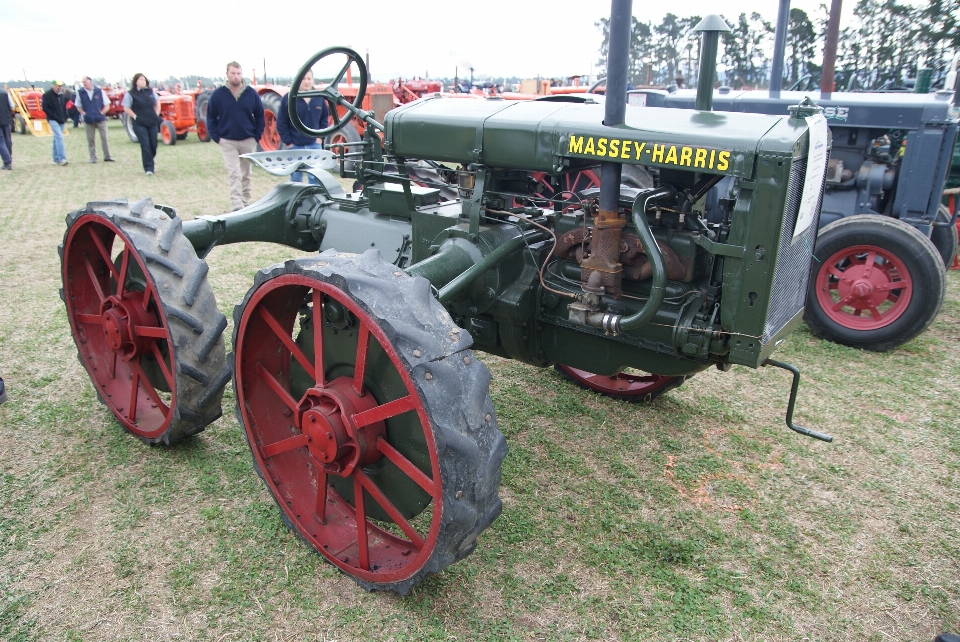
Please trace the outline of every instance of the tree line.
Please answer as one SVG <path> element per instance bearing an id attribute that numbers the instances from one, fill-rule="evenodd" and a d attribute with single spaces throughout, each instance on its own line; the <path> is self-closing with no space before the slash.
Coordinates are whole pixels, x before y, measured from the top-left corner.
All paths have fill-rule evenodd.
<path id="1" fill-rule="evenodd" d="M 954 57 L 960 50 L 960 0 L 928 0 L 925 5 L 914 6 L 891 0 L 858 0 L 854 12 L 854 22 L 840 29 L 836 65 L 837 90 L 899 87 L 905 79 L 914 77 L 919 66 L 933 69 L 933 87 L 941 87 Z M 642 22 L 632 16 L 628 74 L 632 85 L 667 85 L 694 86 L 698 75 L 701 33 L 692 31 L 703 16 L 680 17 L 668 12 L 660 23 Z M 735 87 L 769 87 L 775 24 L 756 12 L 723 17 L 733 31 L 721 34 L 721 55 L 717 65 L 720 83 Z M 799 81 L 810 87 L 818 87 L 821 73 L 822 49 L 826 37 L 829 12 L 825 4 L 812 18 L 802 9 L 790 8 L 784 64 L 783 87 L 788 88 Z M 604 18 L 596 23 L 603 35 L 598 64 L 605 69 L 609 35 L 609 19 Z"/>

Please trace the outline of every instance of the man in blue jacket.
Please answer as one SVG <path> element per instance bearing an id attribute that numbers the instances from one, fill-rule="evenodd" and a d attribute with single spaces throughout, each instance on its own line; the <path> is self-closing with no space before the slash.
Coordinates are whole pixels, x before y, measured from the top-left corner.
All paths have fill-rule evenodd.
<path id="1" fill-rule="evenodd" d="M 90 163 L 97 163 L 95 135 L 99 131 L 105 162 L 114 162 L 110 155 L 107 134 L 107 125 L 106 114 L 110 107 L 110 102 L 100 87 L 95 87 L 90 76 L 84 76 L 82 80 L 82 87 L 77 93 L 75 102 L 84 123 Z"/>
<path id="2" fill-rule="evenodd" d="M 209 100 L 207 110 L 207 127 L 210 137 L 220 146 L 228 176 L 231 203 L 235 211 L 246 207 L 251 199 L 251 163 L 239 155 L 255 152 L 257 143 L 264 131 L 264 111 L 260 97 L 252 87 L 244 85 L 241 66 L 236 61 L 227 64 L 227 83 L 214 91 Z"/>
<path id="3" fill-rule="evenodd" d="M 294 127 L 290 118 L 288 109 L 289 95 L 284 95 L 281 100 L 279 112 L 277 116 L 277 129 L 282 142 L 290 149 L 322 149 L 322 144 L 315 138 L 304 135 Z M 319 98 L 298 98 L 296 106 L 297 114 L 302 123 L 312 129 L 322 129 L 329 126 L 329 114 L 325 99 Z M 300 85 L 299 91 L 303 92 L 313 90 L 313 71 L 308 71 Z M 303 177 L 302 172 L 293 172 L 290 176 L 291 182 L 301 182 Z"/>

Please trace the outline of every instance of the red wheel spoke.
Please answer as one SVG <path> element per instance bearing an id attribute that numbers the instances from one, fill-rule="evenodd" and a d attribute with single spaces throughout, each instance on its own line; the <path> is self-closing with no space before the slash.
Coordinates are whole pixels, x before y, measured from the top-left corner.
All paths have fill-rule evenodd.
<path id="1" fill-rule="evenodd" d="M 868 253 L 864 264 L 865 268 L 863 274 L 863 278 L 869 278 L 875 265 L 876 255 L 876 251 L 872 251 Z"/>
<path id="2" fill-rule="evenodd" d="M 358 468 L 354 474 L 354 478 L 368 491 L 371 496 L 387 513 L 398 527 L 407 535 L 414 547 L 418 550 L 422 548 L 424 544 L 423 540 L 417 532 L 389 500 L 369 478 Z"/>
<path id="3" fill-rule="evenodd" d="M 129 266 L 130 252 L 128 248 L 125 245 L 122 253 L 121 266 L 119 275 L 117 275 L 117 280 L 118 284 L 117 289 L 117 296 L 122 297 L 125 287 L 125 283 Z"/>
<path id="4" fill-rule="evenodd" d="M 435 490 L 435 486 L 432 480 L 428 477 L 390 444 L 381 438 L 377 443 L 378 450 L 429 494 L 433 495 Z"/>
<path id="5" fill-rule="evenodd" d="M 357 427 L 361 427 L 365 426 L 394 417 L 415 408 L 416 404 L 414 397 L 411 395 L 404 397 L 373 408 L 369 410 L 353 415 L 352 419 Z"/>
<path id="6" fill-rule="evenodd" d="M 147 289 L 144 295 L 143 299 L 141 303 L 142 307 L 145 311 L 148 310 L 150 299 L 153 290 Z"/>
<path id="7" fill-rule="evenodd" d="M 316 380 L 315 371 L 314 367 L 295 343 L 289 335 L 280 325 L 278 321 L 267 311 L 265 307 L 261 306 L 257 308 L 257 310 L 262 319 L 266 322 L 287 349 L 296 359 L 312 379 Z"/>
<path id="8" fill-rule="evenodd" d="M 834 265 L 832 265 L 827 268 L 829 274 L 834 277 L 841 281 L 846 281 L 846 279 L 843 271 L 842 271 Z"/>
<path id="9" fill-rule="evenodd" d="M 256 367 L 256 373 L 267 382 L 267 383 L 292 411 L 297 412 L 297 402 L 283 386 L 263 367 L 262 363 L 257 362 Z"/>
<path id="10" fill-rule="evenodd" d="M 88 256 L 84 256 L 85 268 L 94 287 L 100 303 L 104 302 L 105 297 L 98 278 Z"/>
<path id="11" fill-rule="evenodd" d="M 78 313 L 75 318 L 80 323 L 95 325 L 102 325 L 103 321 L 102 317 L 100 315 L 86 314 Z"/>
<path id="12" fill-rule="evenodd" d="M 116 379 L 116 367 L 118 356 L 114 351 L 111 357 L 109 366 L 108 371 L 111 379 Z"/>
<path id="13" fill-rule="evenodd" d="M 144 382 L 144 387 L 148 395 L 151 399 L 153 403 L 157 404 L 157 407 L 162 409 L 162 413 L 165 417 L 169 412 L 169 408 L 161 399 L 154 388 L 150 383 L 149 380 L 138 361 L 135 360 L 130 362 L 135 371 L 138 375 L 140 380 Z"/>
<path id="14" fill-rule="evenodd" d="M 899 295 L 901 296 L 908 293 L 911 289 L 911 284 L 903 281 L 897 281 L 895 282 L 878 285 L 874 288 L 878 291 L 888 291 L 900 290 Z"/>
<path id="15" fill-rule="evenodd" d="M 158 339 L 166 339 L 168 338 L 166 329 L 162 327 L 148 326 L 135 326 L 134 329 L 135 334 L 140 337 L 148 337 Z"/>
<path id="16" fill-rule="evenodd" d="M 264 458 L 269 458 L 306 445 L 308 441 L 307 435 L 301 434 L 261 447 Z"/>
<path id="17" fill-rule="evenodd" d="M 856 298 L 854 294 L 848 294 L 847 296 L 842 298 L 832 306 L 833 311 L 838 311 L 847 305 Z"/>
<path id="18" fill-rule="evenodd" d="M 327 482 L 327 473 L 322 469 L 317 466 L 317 489 L 316 508 L 315 512 L 317 520 L 322 524 L 326 524 Z"/>
<path id="19" fill-rule="evenodd" d="M 134 423 L 136 422 L 137 402 L 139 395 L 140 372 L 142 371 L 136 368 L 132 376 L 132 383 L 129 401 L 129 407 L 127 415 L 130 421 Z"/>
<path id="20" fill-rule="evenodd" d="M 368 326 L 361 324 L 358 334 L 358 343 L 356 355 L 353 388 L 358 395 L 362 395 L 364 390 L 363 382 L 365 374 L 369 340 L 370 335 Z"/>
<path id="21" fill-rule="evenodd" d="M 325 376 L 323 342 L 323 324 L 322 293 L 315 287 L 312 293 L 313 309 L 314 355 L 314 360 L 315 382 L 317 387 L 323 387 L 326 385 Z"/>
<path id="22" fill-rule="evenodd" d="M 359 558 L 359 567 L 364 570 L 369 570 L 369 555 L 367 529 L 367 524 L 362 484 L 359 476 L 354 476 L 354 495 L 356 514 L 357 537 Z"/>
<path id="23" fill-rule="evenodd" d="M 165 361 L 158 345 L 154 342 L 151 346 L 152 352 L 163 375 L 167 383 L 171 390 L 175 390 L 175 382 L 170 370 Z"/>
<path id="24" fill-rule="evenodd" d="M 91 226 L 88 230 L 92 239 L 108 268 L 111 273 L 118 282 L 119 283 L 119 277 L 115 267 L 111 259 L 110 254 L 106 249 L 101 240 L 92 227 Z"/>
<path id="25" fill-rule="evenodd" d="M 875 305 L 870 305 L 869 308 L 871 314 L 875 320 L 882 320 L 882 314 Z"/>

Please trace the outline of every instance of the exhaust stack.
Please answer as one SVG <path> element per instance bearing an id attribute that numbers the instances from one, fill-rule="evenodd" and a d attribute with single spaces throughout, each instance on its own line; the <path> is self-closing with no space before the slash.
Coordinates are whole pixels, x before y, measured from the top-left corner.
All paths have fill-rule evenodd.
<path id="1" fill-rule="evenodd" d="M 700 69 L 697 88 L 696 109 L 702 111 L 712 111 L 713 86 L 716 75 L 716 62 L 720 32 L 731 32 L 730 27 L 726 24 L 722 17 L 716 14 L 711 14 L 702 19 L 693 31 L 703 31 L 700 60 Z"/>

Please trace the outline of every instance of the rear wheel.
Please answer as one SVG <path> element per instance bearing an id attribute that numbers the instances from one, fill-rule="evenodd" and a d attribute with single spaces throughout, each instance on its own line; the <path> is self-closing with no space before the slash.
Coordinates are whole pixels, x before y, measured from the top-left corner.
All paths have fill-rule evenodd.
<path id="1" fill-rule="evenodd" d="M 128 115 L 125 113 L 121 115 L 121 120 L 123 124 L 125 132 L 127 133 L 129 139 L 134 143 L 139 143 L 139 140 L 133 127 L 134 120 Z"/>
<path id="2" fill-rule="evenodd" d="M 637 403 L 644 403 L 652 401 L 664 393 L 678 387 L 687 379 L 683 376 L 666 376 L 647 374 L 636 374 L 622 373 L 612 376 L 599 375 L 561 364 L 555 364 L 555 370 L 577 385 L 611 398 Z"/>
<path id="3" fill-rule="evenodd" d="M 347 123 L 342 128 L 327 136 L 325 147 L 329 148 L 339 155 L 339 148 L 333 148 L 334 145 L 342 146 L 344 154 L 360 151 L 360 147 L 354 143 L 362 142 L 362 138 L 353 123 Z M 344 171 L 350 172 L 354 170 L 355 166 L 355 161 L 344 161 Z"/>
<path id="4" fill-rule="evenodd" d="M 60 249 L 63 283 L 62 295 L 81 363 L 86 368 L 98 396 L 125 429 L 147 443 L 172 444 L 200 431 L 221 415 L 221 394 L 232 373 L 226 361 L 222 334 L 228 322 L 218 309 L 206 276 L 207 267 L 181 232 L 181 220 L 153 207 L 148 198 L 129 207 L 125 202 L 90 203 L 85 210 L 68 214 L 66 235 Z"/>
<path id="5" fill-rule="evenodd" d="M 858 215 L 837 220 L 819 231 L 808 290 L 804 318 L 811 331 L 822 338 L 853 347 L 877 351 L 885 351 L 903 344 L 922 333 L 937 315 L 945 295 L 946 282 L 943 261 L 932 242 L 913 227 L 896 219 L 874 215 Z"/>
<path id="6" fill-rule="evenodd" d="M 277 94 L 272 92 L 267 92 L 261 96 L 264 112 L 264 130 L 257 147 L 257 151 L 275 151 L 280 148 L 281 142 L 277 126 L 277 118 L 280 108 L 281 97 Z"/>
<path id="7" fill-rule="evenodd" d="M 329 252 L 260 270 L 253 287 L 234 311 L 235 385 L 238 418 L 245 431 L 256 468 L 280 507 L 284 522 L 321 555 L 366 588 L 407 593 L 415 583 L 473 552 L 478 535 L 498 516 L 501 506 L 497 493 L 506 443 L 498 429 L 489 392 L 489 370 L 470 353 L 468 338 L 433 297 L 428 281 L 410 276 L 382 260 L 372 249 L 361 256 Z"/>
<path id="8" fill-rule="evenodd" d="M 196 100 L 196 123 L 198 139 L 202 142 L 209 142 L 211 139 L 207 127 L 207 108 L 209 100 L 209 93 L 203 93 L 198 96 Z"/>
<path id="9" fill-rule="evenodd" d="M 175 145 L 178 138 L 174 124 L 171 121 L 165 120 L 160 124 L 160 133 L 163 144 L 170 146 Z"/>

